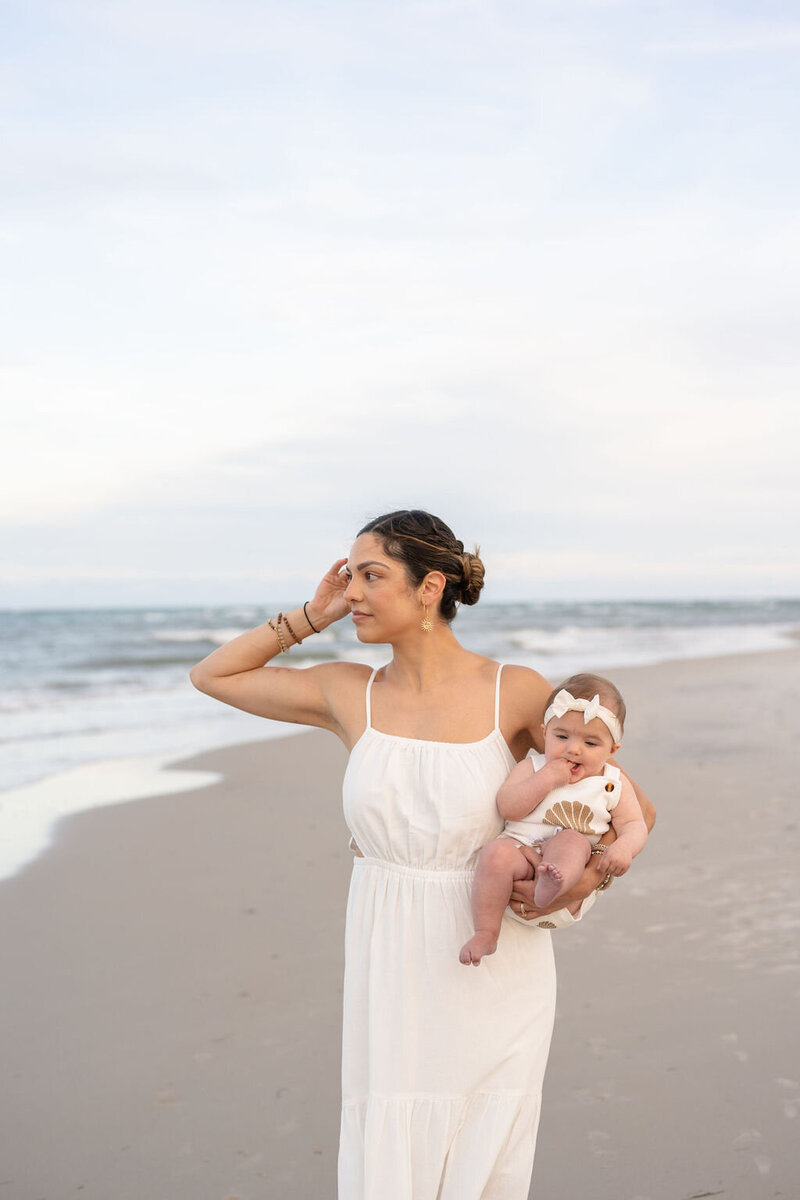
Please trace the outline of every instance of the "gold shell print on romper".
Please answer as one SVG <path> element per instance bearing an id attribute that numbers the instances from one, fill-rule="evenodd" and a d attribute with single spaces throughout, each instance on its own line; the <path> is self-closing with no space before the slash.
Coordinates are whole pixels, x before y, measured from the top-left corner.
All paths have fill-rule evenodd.
<path id="1" fill-rule="evenodd" d="M 548 809 L 543 819 L 544 823 L 562 828 L 570 828 L 584 834 L 590 834 L 594 832 L 592 824 L 593 812 L 589 806 L 576 801 L 559 801 L 553 807 Z"/>

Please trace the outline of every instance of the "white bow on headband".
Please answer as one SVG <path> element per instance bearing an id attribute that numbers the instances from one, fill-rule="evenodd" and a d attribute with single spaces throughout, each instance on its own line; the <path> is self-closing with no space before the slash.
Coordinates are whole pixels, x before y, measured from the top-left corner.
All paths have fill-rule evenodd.
<path id="1" fill-rule="evenodd" d="M 615 743 L 621 743 L 622 737 L 622 729 L 619 720 L 612 711 L 600 704 L 599 693 L 590 700 L 573 697 L 567 690 L 561 689 L 556 695 L 544 715 L 545 724 L 555 717 L 562 717 L 567 711 L 582 711 L 584 715 L 584 723 L 588 724 L 592 719 L 599 718 L 607 727 L 612 735 Z"/>

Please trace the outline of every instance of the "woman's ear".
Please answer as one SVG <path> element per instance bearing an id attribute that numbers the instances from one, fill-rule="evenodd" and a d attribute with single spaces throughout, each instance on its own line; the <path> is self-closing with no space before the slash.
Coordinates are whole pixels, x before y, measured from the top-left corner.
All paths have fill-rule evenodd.
<path id="1" fill-rule="evenodd" d="M 443 573 L 436 571 L 431 571 L 425 576 L 420 587 L 419 594 L 420 602 L 431 607 L 438 603 L 440 599 L 446 583 L 446 578 Z"/>

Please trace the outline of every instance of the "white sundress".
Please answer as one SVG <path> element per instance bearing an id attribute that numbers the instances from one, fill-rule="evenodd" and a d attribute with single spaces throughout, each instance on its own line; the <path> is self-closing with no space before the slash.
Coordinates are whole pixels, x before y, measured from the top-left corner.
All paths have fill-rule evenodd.
<path id="1" fill-rule="evenodd" d="M 495 805 L 496 792 L 516 763 L 499 729 L 500 675 L 498 667 L 493 730 L 477 743 L 445 743 L 400 737 L 372 728 L 370 697 L 375 671 L 366 688 L 366 730 L 352 750 L 344 780 L 344 817 L 364 857 L 355 858 L 347 912 L 343 1047 L 343 1100 L 339 1162 L 339 1200 L 527 1200 L 555 1005 L 555 975 L 550 934 L 504 918 L 497 951 L 477 967 L 461 965 L 458 950 L 472 933 L 470 890 L 478 852 L 503 827 Z"/>

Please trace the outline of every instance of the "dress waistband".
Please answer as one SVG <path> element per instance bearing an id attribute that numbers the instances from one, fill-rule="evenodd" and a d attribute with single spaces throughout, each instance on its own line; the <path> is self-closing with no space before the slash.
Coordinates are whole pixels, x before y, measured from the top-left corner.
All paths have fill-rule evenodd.
<path id="1" fill-rule="evenodd" d="M 467 868 L 448 870 L 419 868 L 369 856 L 363 855 L 354 857 L 354 866 L 368 866 L 399 874 L 426 879 L 430 881 L 471 879 L 474 874 L 474 868 Z"/>

